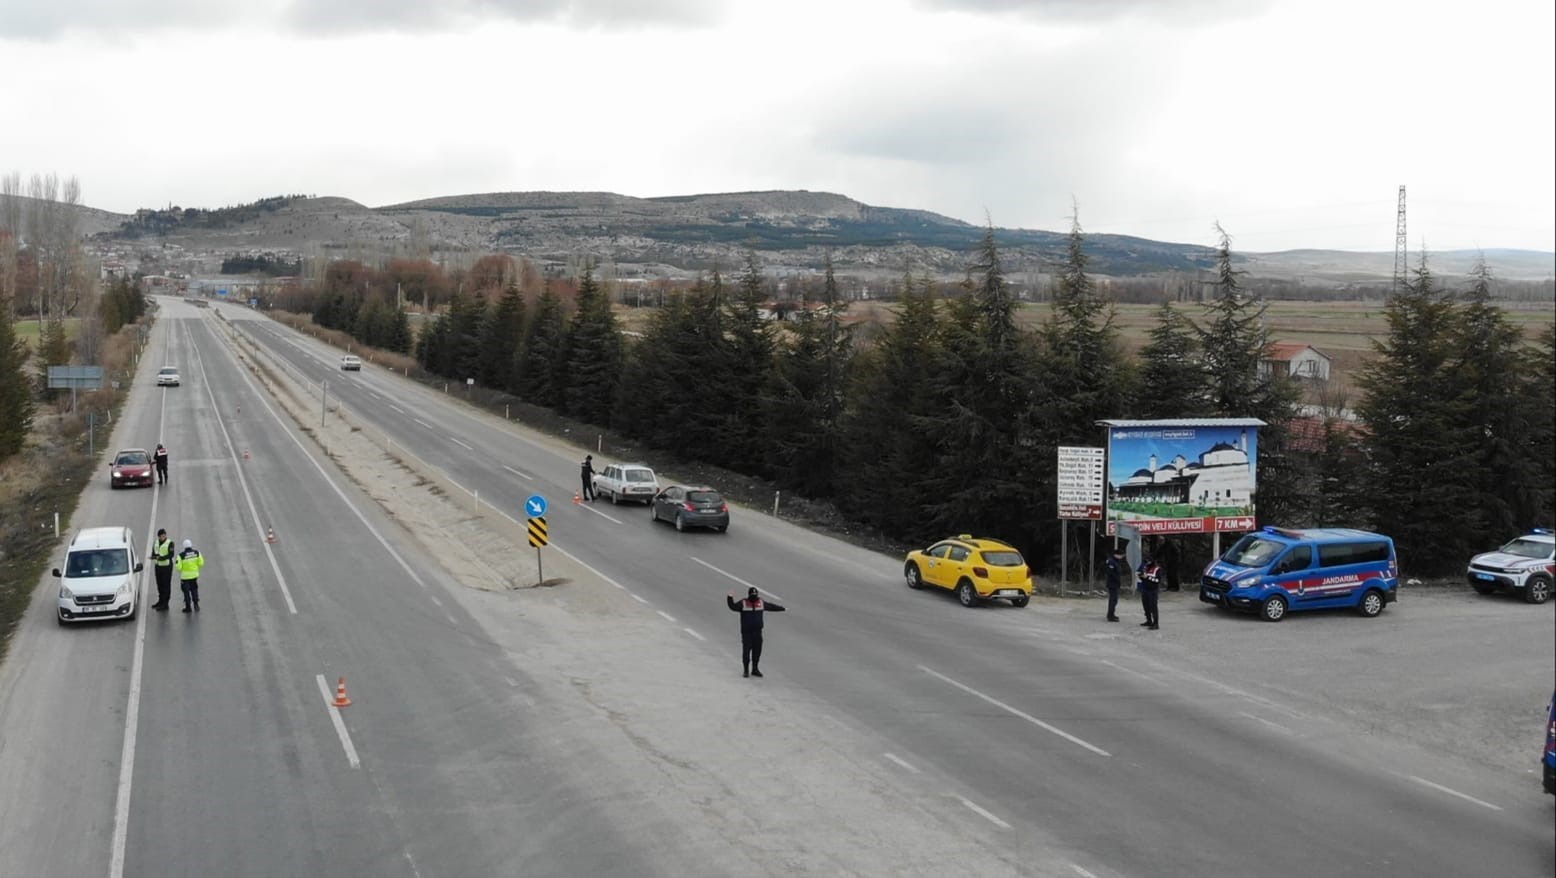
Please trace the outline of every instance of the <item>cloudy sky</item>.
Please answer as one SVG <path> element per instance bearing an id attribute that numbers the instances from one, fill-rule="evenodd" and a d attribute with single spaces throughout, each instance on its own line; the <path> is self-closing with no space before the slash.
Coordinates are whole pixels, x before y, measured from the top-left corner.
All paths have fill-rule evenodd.
<path id="1" fill-rule="evenodd" d="M 1218 220 L 1246 252 L 1307 247 L 1391 251 L 1398 185 L 1408 185 L 1410 248 L 1556 248 L 1556 5 L 1547 0 L 686 0 L 0 0 L 0 54 L 8 75 L 0 134 L 0 170 L 77 176 L 87 205 L 120 212 L 169 204 L 215 207 L 287 192 L 344 196 L 372 206 L 443 195 L 514 190 L 601 190 L 639 196 L 773 189 L 833 191 L 873 205 L 923 209 L 1005 227 L 1065 229 L 1074 203 L 1086 230 L 1209 244 Z"/>

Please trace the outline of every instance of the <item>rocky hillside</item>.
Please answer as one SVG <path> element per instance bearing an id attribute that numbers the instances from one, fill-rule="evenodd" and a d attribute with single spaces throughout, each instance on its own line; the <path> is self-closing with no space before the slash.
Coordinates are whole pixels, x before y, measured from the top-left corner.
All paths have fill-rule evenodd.
<path id="1" fill-rule="evenodd" d="M 507 252 L 544 262 L 565 262 L 588 258 L 611 262 L 616 276 L 686 276 L 715 267 L 737 270 L 748 248 L 756 248 L 769 272 L 817 271 L 829 251 L 840 273 L 898 277 L 907 265 L 949 279 L 963 276 L 968 255 L 984 234 L 984 228 L 927 211 L 870 206 L 838 194 L 801 191 L 768 191 L 643 198 L 600 192 L 507 192 L 442 197 L 372 208 L 346 198 L 285 196 L 236 207 L 202 211 L 142 211 L 130 218 L 95 211 L 92 224 L 104 246 L 173 243 L 192 253 L 276 252 L 341 254 L 369 259 L 390 254 Z M 1098 275 L 1122 277 L 1193 271 L 1210 266 L 1214 254 L 1206 247 L 1103 234 L 1087 234 L 1088 267 Z M 1238 256 L 1251 274 L 1326 284 L 1378 281 L 1391 275 L 1393 254 L 1305 250 Z M 1006 271 L 1013 277 L 1052 273 L 1064 254 L 1064 234 L 1040 230 L 996 229 Z M 1556 275 L 1556 255 L 1526 251 L 1487 251 L 1496 273 L 1505 278 L 1545 278 Z M 1464 272 L 1476 254 L 1444 254 L 1433 267 L 1450 275 Z"/>

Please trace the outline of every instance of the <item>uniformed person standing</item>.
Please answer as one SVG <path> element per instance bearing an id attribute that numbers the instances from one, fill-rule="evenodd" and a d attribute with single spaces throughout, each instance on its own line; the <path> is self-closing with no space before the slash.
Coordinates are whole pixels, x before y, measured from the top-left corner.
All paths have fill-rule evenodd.
<path id="1" fill-rule="evenodd" d="M 174 558 L 174 542 L 168 537 L 165 529 L 159 529 L 152 548 L 152 554 L 158 599 L 152 606 L 152 610 L 166 610 L 169 606 Z"/>
<path id="2" fill-rule="evenodd" d="M 747 598 L 737 603 L 732 593 L 727 595 L 728 609 L 740 613 L 741 623 L 743 677 L 755 676 L 759 678 L 764 676 L 759 668 L 763 643 L 764 611 L 783 612 L 787 609 L 779 604 L 761 599 L 757 587 L 749 587 Z"/>
<path id="3" fill-rule="evenodd" d="M 1106 583 L 1108 598 L 1106 618 L 1107 622 L 1118 622 L 1120 618 L 1116 614 L 1121 588 L 1122 577 L 1127 569 L 1126 547 L 1120 542 L 1113 549 L 1105 563 L 1106 571 Z"/>
<path id="4" fill-rule="evenodd" d="M 582 483 L 581 492 L 581 498 L 585 500 L 594 500 L 595 496 L 592 478 L 595 473 L 592 466 L 592 455 L 587 455 L 581 464 L 581 479 Z"/>
<path id="5" fill-rule="evenodd" d="M 193 546 L 191 540 L 187 539 L 183 541 L 183 549 L 179 554 L 177 562 L 180 574 L 182 591 L 185 604 L 182 613 L 191 613 L 191 604 L 194 611 L 199 612 L 198 576 L 204 563 L 203 557 Z"/>
<path id="6" fill-rule="evenodd" d="M 153 459 L 158 478 L 158 484 L 168 482 L 168 463 L 169 457 L 167 449 L 159 442 L 153 454 Z"/>
<path id="7" fill-rule="evenodd" d="M 1159 627 L 1158 610 L 1158 601 L 1161 582 L 1161 567 L 1149 553 L 1139 565 L 1137 587 L 1140 593 L 1145 620 L 1140 626 L 1156 631 Z"/>

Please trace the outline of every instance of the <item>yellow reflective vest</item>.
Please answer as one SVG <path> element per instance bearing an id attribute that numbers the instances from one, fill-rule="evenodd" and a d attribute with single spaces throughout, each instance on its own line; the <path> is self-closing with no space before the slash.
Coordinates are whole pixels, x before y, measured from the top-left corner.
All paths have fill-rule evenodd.
<path id="1" fill-rule="evenodd" d="M 183 551 L 177 558 L 177 565 L 181 580 L 197 579 L 204 562 L 203 556 L 197 551 L 191 548 Z"/>
<path id="2" fill-rule="evenodd" d="M 153 555 L 156 566 L 163 567 L 171 566 L 174 554 L 174 547 L 172 539 L 167 539 L 155 544 L 153 548 Z"/>

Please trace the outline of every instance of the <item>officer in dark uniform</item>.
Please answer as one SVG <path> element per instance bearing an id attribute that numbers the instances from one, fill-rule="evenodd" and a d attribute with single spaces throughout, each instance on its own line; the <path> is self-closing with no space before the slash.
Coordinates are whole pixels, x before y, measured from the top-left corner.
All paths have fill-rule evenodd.
<path id="1" fill-rule="evenodd" d="M 152 554 L 158 599 L 151 607 L 155 610 L 166 610 L 169 605 L 173 567 L 174 544 L 164 529 L 159 529 L 152 550 Z"/>
<path id="2" fill-rule="evenodd" d="M 1116 614 L 1117 605 L 1120 595 L 1122 577 L 1127 569 L 1126 552 L 1125 545 L 1121 542 L 1115 546 L 1105 563 L 1108 600 L 1106 618 L 1107 622 L 1118 622 L 1120 618 Z"/>
<path id="3" fill-rule="evenodd" d="M 167 449 L 159 442 L 153 454 L 153 459 L 158 478 L 158 483 L 166 483 L 168 480 L 168 461 L 169 457 Z"/>
<path id="4" fill-rule="evenodd" d="M 1146 621 L 1140 625 L 1154 631 L 1159 628 L 1158 613 L 1158 600 L 1161 583 L 1161 567 L 1149 553 L 1139 565 L 1137 587 L 1140 593 L 1142 606 Z"/>
<path id="5" fill-rule="evenodd" d="M 582 482 L 581 497 L 585 500 L 594 500 L 595 496 L 592 478 L 595 472 L 592 466 L 592 455 L 587 455 L 581 464 L 581 478 Z"/>
<path id="6" fill-rule="evenodd" d="M 764 611 L 783 612 L 787 609 L 779 604 L 761 599 L 755 586 L 749 588 L 748 595 L 744 600 L 737 602 L 731 593 L 727 595 L 728 609 L 741 613 L 742 656 L 743 676 L 764 677 L 759 667 L 763 643 Z"/>

